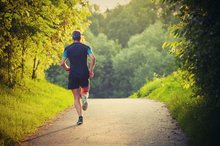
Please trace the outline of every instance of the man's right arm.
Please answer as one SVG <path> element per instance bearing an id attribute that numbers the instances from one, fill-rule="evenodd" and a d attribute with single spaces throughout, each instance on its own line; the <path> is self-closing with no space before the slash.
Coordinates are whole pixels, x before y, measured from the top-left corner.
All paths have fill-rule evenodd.
<path id="1" fill-rule="evenodd" d="M 64 70 L 69 71 L 70 71 L 70 67 L 66 64 L 67 58 L 63 58 L 60 64 L 64 69 Z"/>
<path id="2" fill-rule="evenodd" d="M 62 60 L 60 64 L 64 69 L 64 70 L 69 71 L 70 71 L 70 67 L 66 64 L 67 58 L 68 60 L 67 55 L 67 51 L 64 51 L 62 58 Z"/>

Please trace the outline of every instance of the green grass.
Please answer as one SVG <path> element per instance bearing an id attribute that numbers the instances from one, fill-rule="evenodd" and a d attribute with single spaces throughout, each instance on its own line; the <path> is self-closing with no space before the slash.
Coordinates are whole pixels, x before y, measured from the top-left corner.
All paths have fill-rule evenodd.
<path id="1" fill-rule="evenodd" d="M 174 117 L 180 121 L 184 118 L 184 114 L 188 112 L 190 106 L 195 106 L 196 103 L 198 99 L 192 98 L 192 90 L 189 88 L 184 88 L 182 84 L 182 80 L 179 75 L 176 72 L 171 75 L 167 77 L 161 78 L 159 79 L 157 78 L 150 82 L 146 84 L 135 93 L 129 97 L 132 97 L 130 98 L 146 97 L 152 99 L 161 100 L 159 101 L 165 102 L 169 109 L 170 109 L 171 113 Z"/>
<path id="2" fill-rule="evenodd" d="M 216 146 L 220 144 L 219 136 L 220 134 L 220 119 L 219 117 L 220 113 L 219 109 L 205 104 L 205 100 L 201 97 L 197 96 L 193 96 L 193 92 L 191 88 L 184 88 L 183 83 L 185 82 L 180 76 L 179 72 L 174 72 L 174 73 L 166 77 L 158 79 L 158 78 L 146 84 L 135 93 L 129 97 L 132 98 L 139 98 L 143 97 L 158 100 L 164 102 L 167 106 L 171 114 L 179 123 L 181 127 L 188 137 L 190 145 L 197 146 L 211 146 L 209 145 Z"/>
<path id="3" fill-rule="evenodd" d="M 25 81 L 25 86 L 20 86 L 13 89 L 10 89 L 0 84 L 0 118 L 1 116 L 0 125 L 0 144 L 8 145 L 12 145 L 16 142 L 23 139 L 27 135 L 35 132 L 39 126 L 41 126 L 46 121 L 50 119 L 55 117 L 58 113 L 62 111 L 68 107 L 73 104 L 73 98 L 71 93 L 65 89 L 58 86 L 50 83 L 44 80 L 36 81 L 30 80 Z"/>

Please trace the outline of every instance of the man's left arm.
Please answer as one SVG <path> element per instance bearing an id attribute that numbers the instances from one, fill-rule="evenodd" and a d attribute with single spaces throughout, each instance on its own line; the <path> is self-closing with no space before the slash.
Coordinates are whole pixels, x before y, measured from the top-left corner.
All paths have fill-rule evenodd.
<path id="1" fill-rule="evenodd" d="M 93 78 L 94 76 L 94 66 L 95 68 L 96 59 L 92 52 L 90 48 L 89 48 L 87 53 L 91 61 L 90 60 L 89 73 L 90 78 Z"/>

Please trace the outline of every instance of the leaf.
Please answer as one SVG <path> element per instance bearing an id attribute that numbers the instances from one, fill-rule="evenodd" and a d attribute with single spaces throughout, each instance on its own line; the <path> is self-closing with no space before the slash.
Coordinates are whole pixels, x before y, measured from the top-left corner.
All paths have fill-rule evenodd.
<path id="1" fill-rule="evenodd" d="M 30 16 L 30 14 L 27 10 L 25 11 L 28 17 Z"/>
<path id="2" fill-rule="evenodd" d="M 12 15 L 12 14 L 7 12 L 7 14 L 6 12 L 4 16 L 7 18 L 7 17 L 11 17 Z"/>
<path id="3" fill-rule="evenodd" d="M 16 19 L 21 19 L 21 15 L 20 17 L 16 12 L 13 17 Z"/>

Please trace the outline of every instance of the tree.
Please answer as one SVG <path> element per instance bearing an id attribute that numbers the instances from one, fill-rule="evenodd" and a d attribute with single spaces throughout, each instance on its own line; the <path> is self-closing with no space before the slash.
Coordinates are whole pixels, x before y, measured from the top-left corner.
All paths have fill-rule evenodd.
<path id="1" fill-rule="evenodd" d="M 213 104 L 219 107 L 220 99 L 220 88 L 219 90 L 220 79 L 219 75 L 220 73 L 220 69 L 218 63 L 220 60 L 220 52 L 219 48 L 220 44 L 220 40 L 219 38 L 220 34 L 219 29 L 220 31 L 220 16 L 218 15 L 220 11 L 220 2 L 215 0 L 207 1 L 203 0 L 199 1 L 192 0 L 194 1 L 183 0 L 179 1 L 171 0 L 162 0 L 169 4 L 176 9 L 178 18 L 180 19 L 180 22 L 171 26 L 171 32 L 179 39 L 175 42 L 165 44 L 171 47 L 173 52 L 177 57 L 181 65 L 182 69 L 187 71 L 188 73 L 186 76 L 192 81 L 197 88 L 196 95 L 204 96 L 208 104 Z"/>
<path id="2" fill-rule="evenodd" d="M 156 13 L 157 5 L 153 3 L 152 2 L 151 0 L 132 0 L 130 3 L 124 6 L 118 5 L 115 9 L 106 11 L 105 14 L 100 14 L 94 11 L 90 21 L 94 22 L 90 27 L 91 30 L 96 36 L 97 32 L 106 34 L 109 39 L 117 40 L 121 44 L 123 48 L 127 46 L 127 43 L 130 37 L 133 35 L 143 32 L 145 28 L 154 23 L 158 18 L 157 11 Z"/>
<path id="3" fill-rule="evenodd" d="M 97 59 L 97 62 L 95 70 L 95 77 L 94 82 L 92 79 L 91 82 L 92 86 L 91 91 L 91 96 L 96 97 L 112 97 L 112 91 L 114 87 L 113 80 L 113 62 L 112 60 L 115 55 L 120 52 L 121 47 L 119 44 L 111 40 L 108 40 L 106 35 L 102 34 L 97 35 L 99 36 L 94 36 L 93 34 L 88 31 L 86 35 L 87 40 L 92 48 L 93 48 L 93 51 Z"/>
<path id="4" fill-rule="evenodd" d="M 1 42 L 0 51 L 0 82 L 6 84 L 11 87 L 15 86 L 14 85 L 22 83 L 23 78 L 30 78 L 34 79 L 38 77 L 44 77 L 44 71 L 52 64 L 57 63 L 60 58 L 60 55 L 62 51 L 63 43 L 68 41 L 70 37 L 71 33 L 73 29 L 77 29 L 84 30 L 88 25 L 87 17 L 90 15 L 88 4 L 80 0 L 59 1 L 49 0 L 34 1 L 32 0 L 27 1 L 23 0 L 16 0 L 18 1 L 10 0 L 6 1 L 2 0 L 0 2 L 0 44 Z"/>
<path id="5" fill-rule="evenodd" d="M 162 45 L 166 38 L 166 31 L 162 27 L 162 22 L 156 22 L 155 24 L 151 25 L 142 33 L 134 36 L 129 40 L 128 44 L 128 48 L 124 49 L 118 54 L 114 57 L 113 62 L 114 74 L 116 79 L 114 91 L 116 93 L 120 92 L 121 96 L 129 96 L 133 92 L 139 89 L 143 84 L 152 79 L 155 73 L 161 76 L 167 75 L 175 70 L 177 66 L 174 61 L 174 57 L 168 53 L 168 50 L 162 49 Z M 120 82 L 118 83 L 118 79 Z"/>

